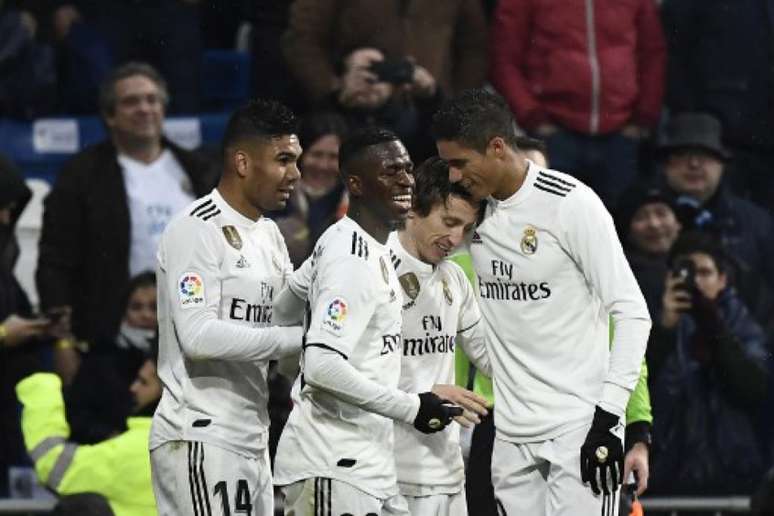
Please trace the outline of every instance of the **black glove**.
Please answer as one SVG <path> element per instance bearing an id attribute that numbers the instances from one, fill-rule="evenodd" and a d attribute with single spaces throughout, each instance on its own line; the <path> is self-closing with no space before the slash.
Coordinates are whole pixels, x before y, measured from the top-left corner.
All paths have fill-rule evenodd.
<path id="1" fill-rule="evenodd" d="M 597 405 L 592 424 L 580 451 L 581 471 L 581 478 L 583 483 L 589 482 L 592 490 L 595 494 L 600 495 L 600 489 L 599 483 L 604 494 L 611 494 L 609 485 L 612 485 L 612 492 L 615 492 L 623 481 L 624 461 L 623 443 L 620 437 L 614 434 L 612 430 L 620 425 L 619 417 L 604 410 Z"/>
<path id="2" fill-rule="evenodd" d="M 432 392 L 419 393 L 420 406 L 416 417 L 414 421 L 414 427 L 421 432 L 428 434 L 437 432 L 442 430 L 451 422 L 454 417 L 462 414 L 462 408 L 450 405 Z"/>

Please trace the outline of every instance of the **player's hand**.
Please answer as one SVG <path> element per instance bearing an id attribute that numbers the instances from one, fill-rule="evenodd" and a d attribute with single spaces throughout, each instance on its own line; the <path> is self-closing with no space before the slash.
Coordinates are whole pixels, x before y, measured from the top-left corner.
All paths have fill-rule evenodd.
<path id="1" fill-rule="evenodd" d="M 458 423 L 466 428 L 480 423 L 480 416 L 486 416 L 488 412 L 487 408 L 488 402 L 485 398 L 473 392 L 455 385 L 438 384 L 433 386 L 432 392 L 442 399 L 450 402 L 464 409 L 463 414 L 454 418 Z"/>
<path id="2" fill-rule="evenodd" d="M 621 437 L 623 430 L 619 417 L 604 410 L 597 405 L 591 427 L 581 448 L 580 455 L 581 479 L 584 484 L 588 482 L 593 492 L 598 495 L 602 492 L 606 495 L 615 493 L 623 481 L 624 463 L 623 443 Z"/>
<path id="3" fill-rule="evenodd" d="M 647 445 L 641 442 L 636 442 L 625 456 L 624 467 L 624 478 L 628 479 L 631 472 L 633 472 L 637 481 L 636 495 L 641 496 L 647 488 L 649 475 L 649 458 Z"/>
<path id="4" fill-rule="evenodd" d="M 420 406 L 416 417 L 414 421 L 414 427 L 421 432 L 428 434 L 437 432 L 442 430 L 449 425 L 454 417 L 461 415 L 462 408 L 450 405 L 436 395 L 430 392 L 419 393 Z"/>

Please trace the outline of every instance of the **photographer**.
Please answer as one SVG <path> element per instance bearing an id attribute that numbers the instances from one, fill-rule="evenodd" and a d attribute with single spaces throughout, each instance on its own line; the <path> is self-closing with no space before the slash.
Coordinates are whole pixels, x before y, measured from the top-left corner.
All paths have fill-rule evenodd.
<path id="1" fill-rule="evenodd" d="M 288 67 L 304 91 L 311 107 L 333 109 L 347 117 L 351 130 L 367 126 L 380 126 L 394 131 L 407 148 L 413 161 L 419 163 L 437 152 L 429 133 L 430 117 L 439 106 L 440 94 L 448 95 L 483 85 L 486 78 L 487 31 L 484 10 L 479 0 L 458 0 L 439 2 L 435 0 L 390 1 L 382 0 L 339 1 L 335 0 L 296 0 L 290 7 L 289 26 L 282 39 L 282 48 Z"/>
<path id="2" fill-rule="evenodd" d="M 651 479 L 651 493 L 693 495 L 710 492 L 717 494 L 750 494 L 763 473 L 761 436 L 756 424 L 757 412 L 766 395 L 768 375 L 764 333 L 729 283 L 728 264 L 723 250 L 710 238 L 700 233 L 685 233 L 677 240 L 670 253 L 671 272 L 667 275 L 661 316 L 651 333 L 647 358 L 653 373 L 652 387 L 654 414 L 653 465 Z"/>
<path id="3" fill-rule="evenodd" d="M 429 71 L 409 58 L 388 59 L 383 52 L 375 48 L 359 48 L 347 55 L 342 63 L 338 89 L 329 96 L 329 107 L 344 116 L 350 128 L 355 129 L 370 126 L 386 127 L 399 135 L 414 160 L 419 161 L 435 154 L 435 146 L 428 129 L 432 115 L 440 105 L 441 90 L 436 80 Z"/>

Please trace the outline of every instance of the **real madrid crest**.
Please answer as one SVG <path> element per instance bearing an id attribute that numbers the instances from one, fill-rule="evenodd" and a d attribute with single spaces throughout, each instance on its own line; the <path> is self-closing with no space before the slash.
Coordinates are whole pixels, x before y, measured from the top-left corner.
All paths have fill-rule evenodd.
<path id="1" fill-rule="evenodd" d="M 412 271 L 404 274 L 399 277 L 399 281 L 403 289 L 409 297 L 413 300 L 418 296 L 420 289 L 419 281 L 416 275 Z"/>
<path id="2" fill-rule="evenodd" d="M 449 287 L 446 278 L 442 278 L 442 286 L 444 298 L 447 304 L 451 306 L 453 303 L 453 299 L 450 288 Z"/>
<path id="3" fill-rule="evenodd" d="M 243 244 L 240 236 L 235 226 L 231 225 L 222 226 L 222 230 L 226 240 L 232 247 L 238 250 L 241 250 Z"/>
<path id="4" fill-rule="evenodd" d="M 521 250 L 524 254 L 529 255 L 535 254 L 538 247 L 537 230 L 529 225 L 528 227 L 524 229 L 524 233 L 520 244 Z"/>
<path id="5" fill-rule="evenodd" d="M 383 280 L 384 279 L 385 284 L 389 284 L 389 274 L 387 266 L 384 260 L 383 256 L 379 258 Z"/>

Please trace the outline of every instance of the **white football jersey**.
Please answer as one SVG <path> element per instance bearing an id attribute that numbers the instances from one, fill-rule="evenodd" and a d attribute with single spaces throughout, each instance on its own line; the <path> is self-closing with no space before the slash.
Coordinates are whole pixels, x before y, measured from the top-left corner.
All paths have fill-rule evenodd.
<path id="1" fill-rule="evenodd" d="M 483 219 L 472 237 L 470 249 L 478 281 L 480 307 L 489 333 L 488 348 L 493 369 L 495 402 L 495 420 L 498 437 L 514 442 L 528 442 L 549 439 L 589 423 L 596 404 L 622 417 L 631 391 L 637 381 L 650 327 L 650 320 L 642 294 L 625 258 L 611 217 L 596 194 L 588 187 L 569 175 L 539 167 L 529 161 L 525 182 L 514 195 L 502 201 L 489 198 Z M 613 319 L 616 329 L 612 352 L 609 345 L 609 316 Z"/>
<path id="2" fill-rule="evenodd" d="M 374 239 L 350 218 L 345 217 L 327 229 L 317 242 L 311 260 L 311 282 L 308 293 L 305 344 L 325 347 L 340 353 L 363 377 L 393 389 L 397 389 L 401 358 L 401 301 L 400 287 L 387 247 Z M 393 442 L 393 420 L 367 411 L 304 382 L 304 363 L 302 358 L 301 371 L 292 389 L 293 409 L 281 436 L 275 462 L 275 484 L 286 485 L 311 477 L 327 477 L 349 483 L 377 498 L 385 499 L 397 494 Z"/>
<path id="3" fill-rule="evenodd" d="M 479 348 L 470 355 L 486 356 L 483 325 L 473 289 L 461 268 L 451 261 L 444 261 L 436 266 L 425 263 L 409 254 L 400 243 L 397 233 L 393 232 L 387 241 L 403 292 L 402 334 L 403 340 L 399 388 L 405 392 L 418 393 L 430 391 L 434 384 L 455 384 L 455 347 L 462 342 L 467 346 Z M 429 490 L 435 493 L 457 493 L 462 489 L 464 482 L 464 466 L 459 441 L 459 425 L 455 423 L 434 434 L 422 434 L 411 425 L 395 421 L 395 452 L 397 472 L 401 494 L 415 496 L 427 494 Z"/>
<path id="4" fill-rule="evenodd" d="M 248 219 L 230 207 L 217 191 L 213 190 L 209 195 L 197 200 L 173 218 L 162 236 L 158 252 L 158 299 L 159 347 L 158 372 L 163 385 L 162 398 L 154 417 L 150 440 L 151 450 L 168 441 L 184 440 L 201 441 L 252 457 L 259 457 L 266 446 L 269 429 L 267 371 L 271 350 L 254 348 L 256 328 L 271 326 L 273 297 L 281 289 L 292 269 L 284 241 L 275 223 L 263 217 L 256 221 Z M 205 332 L 209 341 L 201 344 L 223 359 L 204 359 L 200 356 L 186 356 L 182 342 L 194 341 L 204 333 L 203 321 L 222 321 L 216 331 Z"/>

